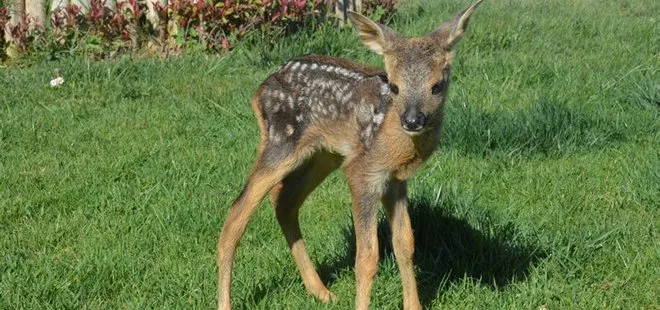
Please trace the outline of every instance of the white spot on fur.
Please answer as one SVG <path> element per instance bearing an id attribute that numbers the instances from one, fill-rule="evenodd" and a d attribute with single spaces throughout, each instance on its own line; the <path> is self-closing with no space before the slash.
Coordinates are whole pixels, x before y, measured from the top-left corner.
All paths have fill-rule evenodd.
<path id="1" fill-rule="evenodd" d="M 366 138 L 371 138 L 372 132 L 372 124 L 369 124 L 364 130 L 362 133 L 362 136 Z"/>
<path id="2" fill-rule="evenodd" d="M 373 123 L 377 125 L 379 125 L 383 122 L 384 118 L 384 114 L 382 113 L 378 113 L 373 116 Z"/>
<path id="3" fill-rule="evenodd" d="M 350 77 L 349 78 L 351 77 L 351 72 L 343 68 L 341 70 L 341 74 L 346 77 Z"/>
<path id="4" fill-rule="evenodd" d="M 313 70 L 316 70 L 318 67 L 319 66 L 315 63 L 314 62 L 311 66 L 312 71 Z"/>
<path id="5" fill-rule="evenodd" d="M 280 142 L 281 139 L 277 133 L 274 128 L 274 126 L 270 126 L 269 131 L 269 140 L 273 142 L 273 143 L 277 143 Z"/>
<path id="6" fill-rule="evenodd" d="M 328 109 L 331 114 L 333 117 L 336 116 L 337 112 L 337 107 L 335 105 L 331 105 L 327 107 L 329 108 Z"/>
<path id="7" fill-rule="evenodd" d="M 295 62 L 291 67 L 292 72 L 293 71 L 297 70 L 300 65 L 300 63 L 299 62 Z"/>
<path id="8" fill-rule="evenodd" d="M 285 129 L 285 133 L 288 135 L 286 136 L 291 136 L 294 132 L 295 131 L 294 127 L 290 124 L 287 124 L 286 128 Z"/>
<path id="9" fill-rule="evenodd" d="M 352 99 L 353 93 L 351 92 L 347 92 L 340 99 L 343 104 L 347 104 Z"/>
<path id="10" fill-rule="evenodd" d="M 373 115 L 370 110 L 371 110 L 369 106 L 366 104 L 361 104 L 357 105 L 355 113 L 358 120 L 358 121 L 363 122 L 368 122 L 372 120 L 373 116 Z"/>
<path id="11" fill-rule="evenodd" d="M 388 85 L 384 83 L 382 83 L 380 89 L 380 94 L 383 95 L 388 95 L 390 91 L 390 89 Z"/>

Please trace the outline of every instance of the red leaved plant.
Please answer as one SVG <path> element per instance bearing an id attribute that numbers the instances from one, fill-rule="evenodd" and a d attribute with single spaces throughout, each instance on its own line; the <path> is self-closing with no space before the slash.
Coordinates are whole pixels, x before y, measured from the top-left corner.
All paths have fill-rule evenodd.
<path id="1" fill-rule="evenodd" d="M 5 47 L 5 43 L 4 32 L 5 26 L 8 19 L 8 12 L 6 7 L 2 7 L 1 9 L 0 7 L 0 30 L 2 30 L 2 33 L 0 33 L 0 59 L 3 59 Z"/>
<path id="2" fill-rule="evenodd" d="M 317 19 L 326 15 L 329 3 L 337 0 L 214 0 L 146 0 L 153 1 L 153 9 L 159 21 L 157 28 L 159 40 L 164 52 L 173 44 L 182 49 L 192 44 L 209 50 L 227 50 L 233 47 L 233 40 L 240 38 L 249 30 L 256 27 L 265 27 L 267 31 L 277 30 L 286 34 L 297 31 L 310 19 Z M 139 47 L 138 35 L 140 29 L 149 27 L 145 18 L 146 3 L 135 0 L 119 1 L 113 11 L 104 5 L 107 0 L 90 0 L 88 9 L 84 14 L 79 6 L 70 4 L 55 10 L 51 16 L 52 30 L 59 45 L 64 46 L 65 42 L 79 40 L 99 52 L 130 46 L 134 49 Z M 381 20 L 388 17 L 394 9 L 397 0 L 364 0 L 365 14 L 380 15 Z M 25 15 L 21 22 L 9 28 L 10 33 L 17 38 L 15 44 L 23 52 L 30 39 L 29 19 Z M 3 7 L 0 11 L 0 25 L 6 23 L 8 11 Z M 170 29 L 168 25 L 177 26 Z"/>
<path id="3" fill-rule="evenodd" d="M 24 53 L 31 39 L 31 35 L 30 26 L 31 20 L 28 14 L 22 14 L 18 23 L 14 25 L 8 25 L 10 35 L 12 42 L 7 43 L 13 43 L 14 46 L 19 53 Z"/>

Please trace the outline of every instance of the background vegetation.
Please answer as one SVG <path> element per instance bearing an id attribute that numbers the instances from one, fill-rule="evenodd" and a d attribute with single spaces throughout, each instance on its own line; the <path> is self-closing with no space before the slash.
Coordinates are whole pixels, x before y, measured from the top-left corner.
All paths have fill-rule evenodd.
<path id="1" fill-rule="evenodd" d="M 503 309 L 549 309 L 658 308 L 659 279 L 658 208 L 660 201 L 660 99 L 658 2 L 649 0 L 539 1 L 487 1 L 475 15 L 457 53 L 441 148 L 411 182 L 411 210 L 416 237 L 416 265 L 423 304 L 430 308 Z M 335 55 L 379 66 L 380 59 L 363 48 L 351 31 L 323 23 L 286 38 L 252 34 L 223 56 L 192 52 L 169 60 L 118 58 L 111 61 L 93 61 L 86 57 L 64 57 L 56 61 L 34 61 L 0 69 L 0 308 L 214 308 L 216 292 L 215 246 L 217 234 L 231 201 L 238 195 L 254 157 L 258 130 L 248 102 L 261 80 L 290 58 L 309 53 Z M 310 197 L 300 215 L 307 246 L 329 288 L 341 297 L 337 305 L 324 305 L 307 296 L 268 202 L 264 203 L 253 219 L 240 246 L 234 270 L 233 301 L 238 309 L 347 309 L 353 306 L 354 290 L 350 198 L 341 174 L 335 174 Z M 410 35 L 423 35 L 466 6 L 468 1 L 406 2 L 391 19 L 390 26 Z M 373 309 L 391 309 L 401 307 L 400 277 L 382 229 L 382 257 L 372 296 Z M 56 67 L 65 81 L 59 89 L 47 86 Z"/>
<path id="2" fill-rule="evenodd" d="M 20 13 L 18 22 L 9 23 L 11 6 L 0 1 L 0 29 L 4 29 L 9 36 L 0 41 L 0 49 L 15 58 L 28 55 L 49 60 L 80 54 L 96 58 L 113 58 L 128 52 L 135 54 L 159 54 L 164 56 L 181 53 L 185 49 L 219 51 L 231 49 L 236 40 L 244 35 L 249 30 L 257 30 L 269 35 L 293 33 L 309 21 L 320 21 L 327 18 L 331 0 L 188 0 L 154 1 L 152 12 L 146 0 L 86 0 L 50 8 L 50 1 L 44 0 L 48 12 L 45 22 L 39 23 L 36 17 L 24 12 Z M 394 0 L 367 0 L 367 8 L 374 12 L 379 8 L 380 16 L 387 16 L 393 9 Z"/>

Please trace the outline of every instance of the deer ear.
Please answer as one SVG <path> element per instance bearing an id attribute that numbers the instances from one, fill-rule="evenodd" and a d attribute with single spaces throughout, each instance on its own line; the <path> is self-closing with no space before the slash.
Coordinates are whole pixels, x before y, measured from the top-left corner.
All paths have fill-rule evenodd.
<path id="1" fill-rule="evenodd" d="M 356 30 L 361 41 L 370 49 L 377 54 L 382 55 L 386 53 L 389 49 L 393 40 L 397 37 L 397 33 L 383 25 L 378 24 L 372 21 L 368 18 L 362 15 L 352 11 L 348 11 L 348 16 L 353 26 Z"/>
<path id="2" fill-rule="evenodd" d="M 430 36 L 440 40 L 439 43 L 449 50 L 453 49 L 463 36 L 467 28 L 469 20 L 475 10 L 484 0 L 479 0 L 458 14 L 456 16 L 452 21 L 444 25 L 430 34 Z"/>

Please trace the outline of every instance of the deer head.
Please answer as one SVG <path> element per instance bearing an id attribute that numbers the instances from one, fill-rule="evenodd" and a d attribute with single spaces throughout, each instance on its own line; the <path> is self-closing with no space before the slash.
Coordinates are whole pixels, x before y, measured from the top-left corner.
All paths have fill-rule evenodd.
<path id="1" fill-rule="evenodd" d="M 401 125 L 406 133 L 413 135 L 418 134 L 441 123 L 443 106 L 449 82 L 451 63 L 454 49 L 463 36 L 467 28 L 470 17 L 477 7 L 483 0 L 479 0 L 458 14 L 455 18 L 423 37 L 411 38 L 406 37 L 383 25 L 378 24 L 363 16 L 354 12 L 349 12 L 349 17 L 361 40 L 372 51 L 383 56 L 386 73 L 392 99 L 392 108 L 400 115 Z"/>

